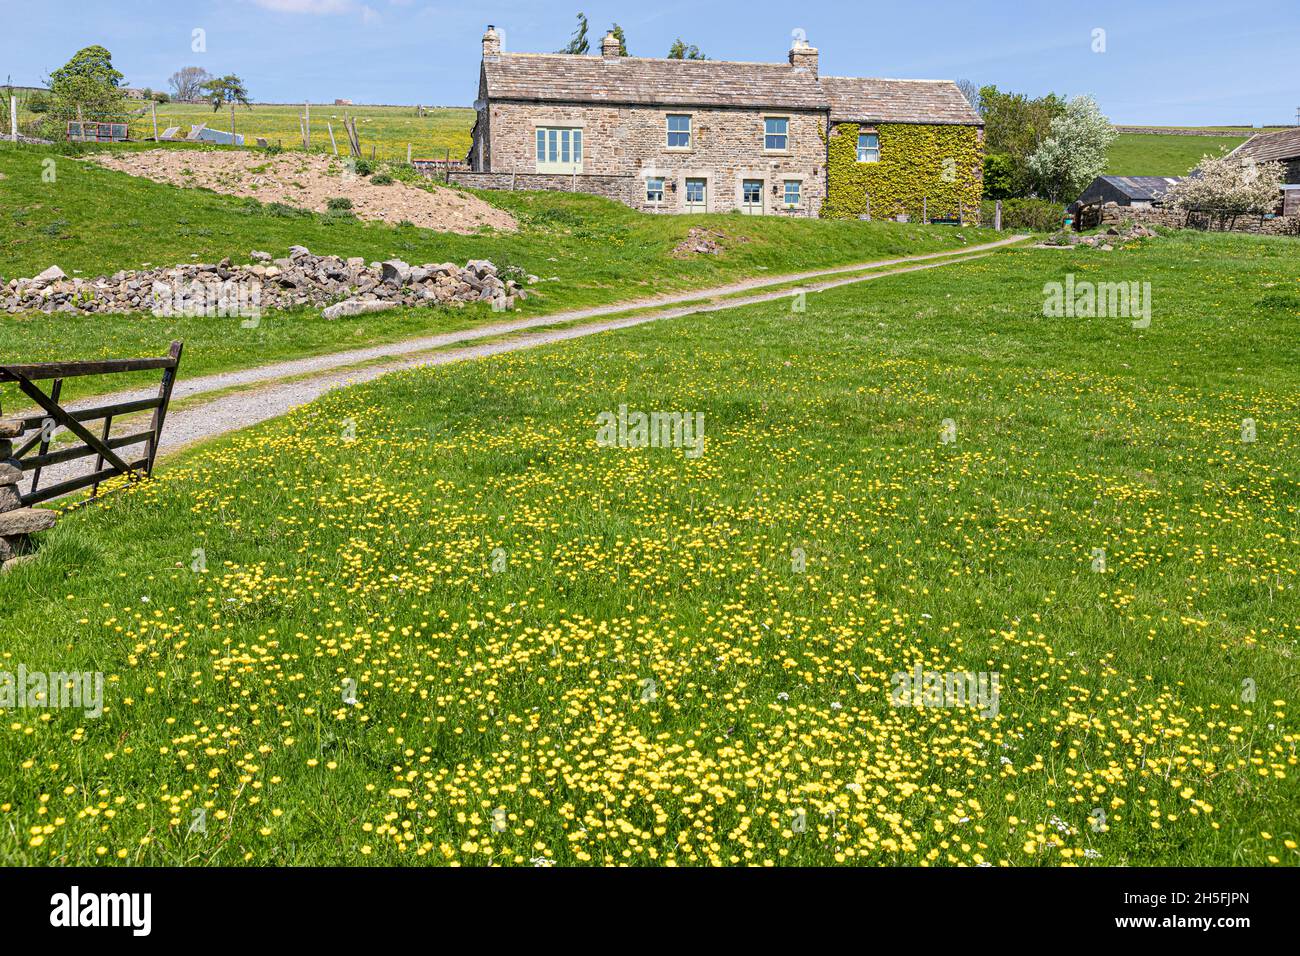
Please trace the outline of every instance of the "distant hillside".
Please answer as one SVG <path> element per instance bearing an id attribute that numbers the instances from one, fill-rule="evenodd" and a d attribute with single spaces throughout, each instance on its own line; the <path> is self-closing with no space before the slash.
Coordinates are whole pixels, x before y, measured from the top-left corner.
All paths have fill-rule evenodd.
<path id="1" fill-rule="evenodd" d="M 1163 176 L 1177 176 L 1186 174 L 1197 164 L 1203 155 L 1229 151 L 1245 141 L 1247 135 L 1202 134 L 1172 135 L 1161 133 L 1142 133 L 1120 132 L 1111 147 L 1105 174 L 1132 176 L 1146 175 Z"/>

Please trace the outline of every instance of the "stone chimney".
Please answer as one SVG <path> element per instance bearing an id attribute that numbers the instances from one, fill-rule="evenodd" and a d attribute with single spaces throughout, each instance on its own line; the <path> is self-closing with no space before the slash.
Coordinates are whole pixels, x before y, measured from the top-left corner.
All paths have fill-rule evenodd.
<path id="1" fill-rule="evenodd" d="M 482 39 L 482 55 L 484 59 L 495 59 L 502 53 L 502 46 L 501 37 L 496 30 L 494 25 L 488 25 L 485 33 Z"/>
<path id="2" fill-rule="evenodd" d="M 807 71 L 815 77 L 818 73 L 818 50 L 801 37 L 796 37 L 789 52 L 789 63 L 795 71 Z"/>
<path id="3" fill-rule="evenodd" d="M 602 41 L 602 57 L 606 59 L 612 59 L 620 57 L 621 53 L 621 44 L 618 38 L 611 29 L 604 37 Z"/>

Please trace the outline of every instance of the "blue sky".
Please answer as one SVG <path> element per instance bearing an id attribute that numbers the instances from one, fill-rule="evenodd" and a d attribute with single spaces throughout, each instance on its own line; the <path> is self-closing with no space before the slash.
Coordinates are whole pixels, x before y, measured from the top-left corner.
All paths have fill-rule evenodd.
<path id="1" fill-rule="evenodd" d="M 105 44 L 131 85 L 165 89 L 168 75 L 186 64 L 242 75 L 256 100 L 270 102 L 353 100 L 358 103 L 469 105 L 475 97 L 480 36 L 489 21 L 504 29 L 509 51 L 554 51 L 567 40 L 578 8 L 589 14 L 594 42 L 614 20 L 624 25 L 632 55 L 663 56 L 679 34 L 715 59 L 782 60 L 793 30 L 801 28 L 820 51 L 823 74 L 968 79 L 1028 93 L 1094 94 L 1114 123 L 1187 124 L 1290 123 L 1300 105 L 1300 7 L 1295 0 L 1253 0 L 1051 3 L 920 0 L 902 3 L 827 0 L 776 3 L 763 0 L 544 3 L 509 0 L 446 3 L 406 0 L 0 0 L 0 75 L 33 86 L 85 44 Z M 206 52 L 191 51 L 195 29 L 205 30 Z M 1105 52 L 1093 52 L 1096 29 L 1105 30 Z"/>

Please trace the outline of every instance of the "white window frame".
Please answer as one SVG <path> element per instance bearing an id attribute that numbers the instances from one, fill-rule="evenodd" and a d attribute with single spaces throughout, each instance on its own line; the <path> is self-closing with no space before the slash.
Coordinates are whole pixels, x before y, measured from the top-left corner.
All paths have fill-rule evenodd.
<path id="1" fill-rule="evenodd" d="M 790 149 L 790 118 L 786 116 L 766 116 L 764 120 L 764 140 L 763 144 L 765 153 L 788 153 Z M 784 131 L 779 133 L 771 133 L 768 125 L 775 122 L 784 123 Z M 769 145 L 771 139 L 777 137 L 781 139 L 782 145 L 778 147 Z"/>
<path id="2" fill-rule="evenodd" d="M 693 115 L 686 113 L 667 113 L 665 120 L 665 148 L 674 151 L 688 151 L 694 148 Z M 686 130 L 672 130 L 672 119 L 686 119 Z M 685 144 L 673 145 L 673 137 L 683 135 L 687 136 Z"/>
<path id="3" fill-rule="evenodd" d="M 803 179 L 784 179 L 782 185 L 782 204 L 785 209 L 797 209 L 802 207 L 803 201 L 803 195 L 802 191 Z M 793 203 L 789 201 L 790 185 L 794 185 L 796 189 L 796 199 Z"/>
<path id="4" fill-rule="evenodd" d="M 646 202 L 658 205 L 663 202 L 666 182 L 666 178 L 662 176 L 646 178 Z M 658 183 L 657 196 L 653 195 L 654 191 L 652 187 L 654 183 Z"/>
<path id="5" fill-rule="evenodd" d="M 534 160 L 537 173 L 554 173 L 565 174 L 582 173 L 585 146 L 583 128 L 571 126 L 540 126 L 535 127 L 534 144 Z"/>
<path id="6" fill-rule="evenodd" d="M 863 164 L 875 163 L 880 161 L 880 145 L 878 132 L 872 131 L 859 131 L 856 149 L 856 162 Z M 873 137 L 875 141 L 875 147 L 864 146 L 862 142 L 863 137 Z"/>

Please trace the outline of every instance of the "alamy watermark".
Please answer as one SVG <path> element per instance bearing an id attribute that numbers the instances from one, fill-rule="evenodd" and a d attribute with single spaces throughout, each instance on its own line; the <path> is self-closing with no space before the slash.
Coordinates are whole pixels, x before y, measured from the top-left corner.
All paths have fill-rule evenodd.
<path id="1" fill-rule="evenodd" d="M 1044 298 L 1043 315 L 1052 318 L 1125 318 L 1133 320 L 1133 328 L 1148 328 L 1151 320 L 1152 299 L 1150 282 L 1094 282 L 1087 280 L 1076 281 L 1074 274 L 1069 272 L 1063 282 L 1053 280 L 1045 283 L 1043 289 Z"/>
<path id="2" fill-rule="evenodd" d="M 151 291 L 153 303 L 152 311 L 155 316 L 239 317 L 244 320 L 241 324 L 247 328 L 256 328 L 261 318 L 261 288 L 260 283 L 230 279 L 222 281 L 200 281 L 196 279 L 185 280 L 178 270 L 168 282 L 154 281 Z"/>
<path id="3" fill-rule="evenodd" d="M 103 693 L 104 675 L 100 672 L 30 671 L 20 663 L 16 672 L 0 671 L 0 707 L 7 711 L 17 709 L 82 709 L 87 717 L 97 718 L 103 715 Z"/>
<path id="4" fill-rule="evenodd" d="M 897 707 L 910 706 L 918 708 L 947 708 L 968 707 L 976 709 L 983 718 L 996 717 L 999 709 L 999 672 L 943 672 L 924 670 L 919 662 L 911 672 L 901 671 L 892 675 L 891 703 Z"/>
<path id="5" fill-rule="evenodd" d="M 687 458 L 698 458 L 704 450 L 704 414 L 700 412 L 675 412 L 653 411 L 648 413 L 629 410 L 627 404 L 621 404 L 616 412 L 604 411 L 597 415 L 596 443 L 599 447 L 642 448 L 646 447 L 665 448 L 683 448 Z"/>

